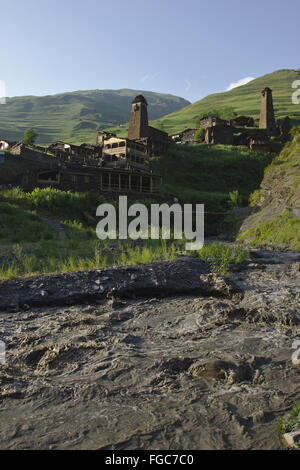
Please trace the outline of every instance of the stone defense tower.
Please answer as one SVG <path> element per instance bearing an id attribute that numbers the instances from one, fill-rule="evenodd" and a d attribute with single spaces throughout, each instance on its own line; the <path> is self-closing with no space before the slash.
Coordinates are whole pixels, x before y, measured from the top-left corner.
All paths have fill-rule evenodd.
<path id="1" fill-rule="evenodd" d="M 261 104 L 260 119 L 260 123 L 259 127 L 262 129 L 266 129 L 269 135 L 274 135 L 277 131 L 274 112 L 272 96 L 272 90 L 267 87 L 261 92 Z"/>
<path id="2" fill-rule="evenodd" d="M 141 94 L 135 97 L 132 103 L 131 113 L 129 126 L 128 133 L 128 139 L 139 139 L 144 137 L 148 137 L 148 117 L 147 106 L 148 104 L 146 100 Z"/>

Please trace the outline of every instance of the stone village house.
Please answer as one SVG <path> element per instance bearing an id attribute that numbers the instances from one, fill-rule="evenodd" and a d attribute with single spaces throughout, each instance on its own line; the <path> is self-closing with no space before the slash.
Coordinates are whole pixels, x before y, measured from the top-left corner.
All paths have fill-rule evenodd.
<path id="1" fill-rule="evenodd" d="M 195 134 L 198 129 L 196 128 L 188 128 L 178 133 L 172 134 L 170 137 L 170 139 L 174 142 L 190 142 L 190 143 L 194 142 L 195 136 Z"/>

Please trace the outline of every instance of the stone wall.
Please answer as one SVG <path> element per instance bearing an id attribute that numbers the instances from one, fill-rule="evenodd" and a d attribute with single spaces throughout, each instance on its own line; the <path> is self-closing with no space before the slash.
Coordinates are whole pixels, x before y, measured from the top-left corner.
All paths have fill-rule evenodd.
<path id="1" fill-rule="evenodd" d="M 216 126 L 204 129 L 204 134 L 205 142 L 208 144 L 216 144 L 229 145 L 233 145 L 234 141 L 234 139 L 233 128 L 232 128 L 228 126 L 220 125 L 216 125 Z"/>
<path id="2" fill-rule="evenodd" d="M 244 116 L 239 116 L 235 118 L 230 120 L 229 123 L 232 126 L 251 127 L 254 127 L 254 120 L 252 117 Z"/>
<path id="3" fill-rule="evenodd" d="M 227 122 L 223 120 L 216 117 L 211 116 L 207 116 L 200 120 L 200 126 L 202 129 L 206 129 L 214 126 L 221 125 L 227 125 Z"/>
<path id="4" fill-rule="evenodd" d="M 187 129 L 181 133 L 181 141 L 194 142 L 195 132 L 196 134 L 197 129 Z"/>

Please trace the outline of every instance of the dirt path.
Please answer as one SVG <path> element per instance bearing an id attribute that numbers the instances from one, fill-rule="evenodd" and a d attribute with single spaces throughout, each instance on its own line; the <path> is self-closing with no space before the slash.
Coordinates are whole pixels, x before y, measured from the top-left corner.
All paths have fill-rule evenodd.
<path id="1" fill-rule="evenodd" d="M 7 346 L 7 364 L 0 367 L 0 449 L 257 449 L 280 449 L 281 443 L 276 428 L 276 420 L 300 398 L 299 370 L 291 364 L 292 342 L 300 336 L 300 255 L 256 250 L 252 252 L 252 261 L 242 272 L 233 272 L 225 279 L 210 274 L 201 262 L 198 266 L 185 259 L 156 266 L 122 268 L 86 273 L 41 277 L 18 283 L 11 280 L 0 286 L 1 324 L 0 333 Z M 45 300 L 34 308 L 34 290 L 38 299 L 56 298 L 61 300 L 49 306 Z M 19 302 L 9 307 L 5 293 L 17 292 Z M 98 286 L 97 294 L 86 298 L 93 287 Z M 134 284 L 142 297 L 134 298 Z M 49 292 L 50 285 L 55 286 L 56 294 Z M 23 301 L 26 292 L 28 304 Z M 100 287 L 107 289 L 105 296 Z"/>
<path id="2" fill-rule="evenodd" d="M 50 218 L 47 216 L 37 213 L 37 216 L 44 222 L 50 226 L 57 232 L 57 236 L 58 240 L 62 241 L 65 237 L 65 233 L 64 230 L 58 220 L 54 219 L 55 218 Z"/>

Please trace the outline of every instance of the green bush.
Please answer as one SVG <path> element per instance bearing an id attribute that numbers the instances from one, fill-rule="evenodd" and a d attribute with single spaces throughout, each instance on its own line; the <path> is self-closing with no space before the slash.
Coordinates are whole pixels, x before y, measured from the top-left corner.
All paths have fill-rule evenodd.
<path id="1" fill-rule="evenodd" d="M 44 213 L 48 213 L 58 218 L 70 218 L 78 220 L 85 223 L 89 223 L 84 214 L 85 212 L 94 217 L 96 212 L 98 205 L 104 202 L 104 197 L 96 193 L 91 192 L 87 193 L 80 193 L 68 191 L 63 191 L 48 187 L 43 189 L 35 188 L 31 193 L 27 193 L 18 188 L 14 188 L 11 190 L 7 190 L 0 192 L 0 200 L 13 203 L 38 212 Z"/>
<path id="2" fill-rule="evenodd" d="M 259 190 L 255 190 L 249 197 L 249 203 L 250 207 L 254 207 L 258 205 L 260 202 L 261 198 L 263 195 L 263 189 L 257 189 Z"/>
<path id="3" fill-rule="evenodd" d="M 229 192 L 229 198 L 228 203 L 231 208 L 238 207 L 240 207 L 242 202 L 241 197 L 238 190 L 233 190 L 235 191 Z"/>
<path id="4" fill-rule="evenodd" d="M 299 427 L 300 409 L 300 401 L 299 401 L 297 402 L 296 402 L 293 408 L 290 412 L 290 416 L 284 418 L 280 418 L 278 421 L 277 426 L 278 432 L 281 434 L 292 432 L 298 425 Z"/>
<path id="5" fill-rule="evenodd" d="M 296 251 L 300 251 L 300 218 L 292 217 L 288 210 L 284 210 L 280 215 L 258 222 L 258 224 L 252 227 L 243 234 L 238 236 L 238 240 L 247 242 L 252 246 L 260 246 L 271 247 L 275 249 L 288 249 Z"/>
<path id="6" fill-rule="evenodd" d="M 34 129 L 33 128 L 29 128 L 24 132 L 23 143 L 26 145 L 33 145 L 36 140 L 36 139 L 38 135 Z"/>
<path id="7" fill-rule="evenodd" d="M 198 252 L 198 256 L 204 261 L 210 265 L 212 269 L 220 273 L 226 273 L 229 264 L 239 264 L 249 259 L 249 250 L 244 248 L 244 247 L 222 243 L 208 243 Z"/>
<path id="8" fill-rule="evenodd" d="M 199 142 L 203 141 L 204 135 L 204 129 L 201 128 L 199 129 L 195 132 L 194 139 L 195 142 Z"/>

